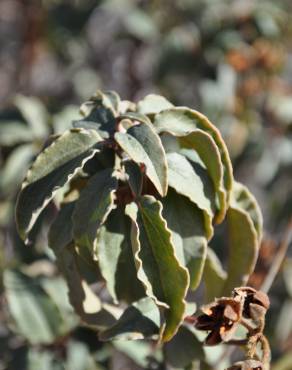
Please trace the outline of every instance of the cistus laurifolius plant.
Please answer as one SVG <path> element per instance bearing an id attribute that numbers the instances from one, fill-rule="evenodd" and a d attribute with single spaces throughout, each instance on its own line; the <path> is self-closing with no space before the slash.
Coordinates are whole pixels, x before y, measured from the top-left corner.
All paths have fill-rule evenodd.
<path id="1" fill-rule="evenodd" d="M 26 175 L 16 206 L 16 220 L 19 233 L 23 239 L 28 241 L 42 211 L 53 199 L 59 211 L 50 228 L 48 241 L 56 256 L 60 270 L 67 280 L 71 304 L 85 323 L 99 330 L 99 337 L 104 340 L 124 337 L 128 339 L 152 338 L 167 342 L 174 336 L 193 307 L 186 299 L 189 290 L 195 290 L 203 281 L 206 301 L 231 293 L 233 287 L 245 284 L 255 265 L 262 233 L 262 219 L 257 203 L 246 187 L 234 181 L 232 167 L 227 148 L 218 129 L 202 114 L 186 107 L 176 107 L 160 95 L 149 95 L 137 103 L 122 101 L 115 92 L 98 92 L 80 107 L 82 118 L 73 122 L 73 128 L 56 137 L 52 138 L 49 145 L 39 154 Z M 221 223 L 227 218 L 229 253 L 228 264 L 225 272 L 216 254 L 207 246 L 214 233 L 214 226 Z M 97 287 L 104 287 L 101 294 L 97 295 Z"/>

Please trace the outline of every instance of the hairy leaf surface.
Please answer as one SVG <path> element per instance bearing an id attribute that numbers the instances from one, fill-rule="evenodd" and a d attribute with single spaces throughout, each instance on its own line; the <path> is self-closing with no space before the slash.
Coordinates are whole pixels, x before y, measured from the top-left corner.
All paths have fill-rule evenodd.
<path id="1" fill-rule="evenodd" d="M 229 293 L 234 287 L 238 286 L 245 285 L 250 275 L 253 271 L 257 259 L 260 243 L 262 223 L 261 213 L 260 212 L 256 202 L 247 189 L 240 184 L 237 184 L 232 194 L 230 205 L 227 214 L 229 241 L 229 250 L 228 267 L 227 271 L 228 275 L 224 289 L 225 294 Z"/>
<path id="2" fill-rule="evenodd" d="M 74 239 L 77 244 L 82 247 L 86 247 L 90 250 L 92 250 L 97 234 L 97 230 L 104 221 L 112 209 L 114 204 L 114 193 L 117 187 L 117 178 L 113 175 L 113 170 L 110 168 L 99 172 L 90 178 L 86 187 L 82 190 L 79 198 L 76 203 L 75 209 L 73 215 L 73 227 Z"/>
<path id="3" fill-rule="evenodd" d="M 164 350 L 165 358 L 166 362 L 175 368 L 185 368 L 191 364 L 195 360 L 204 359 L 205 357 L 201 342 L 197 338 L 192 327 L 188 326 L 181 326 L 177 334 L 173 337 L 171 341 L 165 344 Z"/>
<path id="4" fill-rule="evenodd" d="M 204 181 L 204 177 L 197 173 L 191 164 L 183 155 L 176 153 L 167 153 L 167 159 L 169 171 L 169 186 L 176 190 L 176 192 L 189 198 L 199 209 L 203 211 L 208 238 L 211 238 L 213 234 L 212 220 L 214 215 L 215 205 L 214 198 L 212 203 L 212 197 L 206 181 Z"/>
<path id="5" fill-rule="evenodd" d="M 114 134 L 116 126 L 116 121 L 115 117 L 117 113 L 119 102 L 119 98 L 117 94 L 109 92 L 108 94 L 103 94 L 98 91 L 89 101 L 84 103 L 81 107 L 81 113 L 83 114 L 84 118 L 73 122 L 73 127 L 78 128 L 82 128 L 92 130 L 96 130 L 102 138 L 108 138 Z"/>
<path id="6" fill-rule="evenodd" d="M 52 225 L 49 234 L 49 246 L 53 249 L 57 259 L 57 263 L 67 282 L 69 291 L 68 293 L 70 302 L 78 314 L 85 323 L 94 327 L 103 328 L 112 325 L 116 320 L 117 315 L 116 310 L 112 310 L 109 306 L 101 303 L 98 297 L 94 294 L 86 281 L 80 272 L 78 264 L 78 255 L 72 243 L 73 233 L 72 215 L 75 207 L 75 202 L 74 202 L 63 205 L 58 215 Z"/>
<path id="7" fill-rule="evenodd" d="M 125 214 L 123 209 L 120 207 L 112 211 L 105 223 L 100 229 L 98 234 L 96 243 L 97 251 L 96 251 L 99 262 L 100 269 L 103 276 L 107 283 L 107 288 L 116 303 L 119 299 L 123 299 L 131 303 L 145 295 L 144 289 L 141 283 L 137 278 L 137 274 L 134 261 L 131 243 L 131 221 Z"/>
<path id="8" fill-rule="evenodd" d="M 19 233 L 24 239 L 33 226 L 41 212 L 55 195 L 56 191 L 67 183 L 84 165 L 94 154 L 99 149 L 90 149 L 101 140 L 100 136 L 96 133 L 92 132 L 79 131 L 69 131 L 65 133 L 42 152 L 36 159 L 28 173 L 17 201 L 16 210 L 16 220 Z"/>
<path id="9" fill-rule="evenodd" d="M 132 244 L 138 276 L 145 287 L 147 295 L 155 300 L 158 305 L 167 308 L 165 312 L 165 327 L 162 334 L 164 342 L 170 340 L 177 330 L 183 318 L 185 309 L 185 297 L 189 283 L 189 276 L 187 271 L 179 262 L 176 256 L 174 247 L 171 240 L 171 233 L 167 227 L 166 222 L 161 214 L 162 210 L 162 204 L 151 196 L 144 196 L 138 201 L 138 210 L 133 203 L 126 211 L 132 219 Z"/>
<path id="10" fill-rule="evenodd" d="M 160 323 L 160 314 L 158 308 L 151 298 L 147 297 L 140 300 L 134 303 L 126 309 L 122 315 L 116 323 L 111 327 L 104 331 L 100 333 L 99 337 L 101 340 L 122 339 L 131 340 L 147 338 L 155 338 L 157 339 L 159 331 Z"/>
<path id="11" fill-rule="evenodd" d="M 227 192 L 227 204 L 228 204 L 233 182 L 233 174 L 232 167 L 227 148 L 218 129 L 202 114 L 194 110 L 183 107 L 177 107 L 166 110 L 155 116 L 154 125 L 158 133 L 164 132 L 164 131 L 173 133 L 178 136 L 184 136 L 190 134 L 193 130 L 199 129 L 206 132 L 212 137 L 218 148 L 221 156 L 221 160 L 224 170 L 224 185 Z"/>
<path id="12" fill-rule="evenodd" d="M 251 193 L 246 186 L 238 182 L 234 182 L 234 197 L 237 204 L 240 208 L 244 210 L 248 213 L 252 220 L 257 233 L 259 243 L 261 242 L 263 230 L 263 219 L 261 211 L 257 202 L 255 198 Z"/>
<path id="13" fill-rule="evenodd" d="M 115 139 L 121 147 L 129 156 L 133 161 L 139 164 L 144 164 L 146 168 L 146 174 L 162 196 L 166 194 L 167 190 L 167 165 L 164 150 L 160 139 L 151 126 L 144 123 L 142 123 L 129 128 L 126 133 L 121 133 L 119 132 L 115 134 Z"/>
<path id="14" fill-rule="evenodd" d="M 182 264 L 187 267 L 190 275 L 190 286 L 192 289 L 196 289 L 200 282 L 202 275 L 206 256 L 207 246 L 207 232 L 204 225 L 204 219 L 202 211 L 200 210 L 185 197 L 178 194 L 171 190 L 169 190 L 167 195 L 163 200 L 163 209 L 162 213 L 172 234 L 172 240 L 174 244 L 177 256 L 181 263 Z"/>
<path id="15" fill-rule="evenodd" d="M 142 114 L 149 115 L 155 114 L 160 112 L 166 109 L 173 107 L 173 104 L 171 103 L 166 99 L 162 96 L 154 94 L 148 94 L 144 99 L 140 100 L 138 104 L 137 105 L 137 111 Z"/>
<path id="16" fill-rule="evenodd" d="M 219 297 L 222 295 L 223 288 L 226 280 L 227 275 L 223 268 L 221 263 L 217 256 L 212 249 L 208 248 L 207 252 L 207 256 L 203 273 L 203 278 L 205 286 L 205 302 L 210 302 L 214 300 L 214 298 Z"/>

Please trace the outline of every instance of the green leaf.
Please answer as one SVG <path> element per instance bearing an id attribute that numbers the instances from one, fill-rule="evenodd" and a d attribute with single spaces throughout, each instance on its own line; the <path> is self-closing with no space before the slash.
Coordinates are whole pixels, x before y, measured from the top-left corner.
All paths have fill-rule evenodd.
<path id="1" fill-rule="evenodd" d="M 61 361 L 56 366 L 56 364 L 53 352 L 48 350 L 42 350 L 32 347 L 28 350 L 27 356 L 26 365 L 25 369 L 30 370 L 59 370 L 64 369 L 60 366 L 62 366 Z"/>
<path id="2" fill-rule="evenodd" d="M 238 191 L 238 187 L 237 185 L 232 194 L 230 205 L 227 214 L 229 245 L 228 267 L 227 272 L 228 276 L 225 284 L 223 294 L 229 294 L 234 287 L 245 285 L 251 273 L 252 273 L 257 259 L 259 247 L 259 235 L 255 225 L 260 225 L 253 221 L 251 214 L 255 215 L 255 205 L 250 198 L 246 197 L 246 192 Z M 242 190 L 241 185 L 239 186 Z"/>
<path id="3" fill-rule="evenodd" d="M 3 167 L 1 171 L 0 182 L 0 188 L 2 193 L 8 194 L 13 192 L 18 189 L 24 177 L 34 153 L 34 148 L 32 144 L 22 144 L 13 150 L 12 152 L 6 160 Z"/>
<path id="4" fill-rule="evenodd" d="M 108 312 L 104 312 L 102 305 L 98 297 L 94 295 L 86 281 L 80 272 L 78 262 L 78 256 L 71 242 L 73 238 L 73 228 L 72 215 L 74 211 L 75 202 L 71 202 L 63 205 L 60 211 L 51 226 L 49 233 L 49 245 L 53 250 L 56 256 L 58 265 L 60 270 L 64 275 L 69 289 L 69 296 L 70 302 L 79 316 L 81 317 L 83 321 L 90 325 L 97 326 L 103 323 L 103 325 L 112 324 L 116 319 Z"/>
<path id="5" fill-rule="evenodd" d="M 112 326 L 99 334 L 99 339 L 105 341 L 115 339 L 138 340 L 136 339 L 151 338 L 156 339 L 158 338 L 160 323 L 160 313 L 158 308 L 155 304 L 152 299 L 147 297 L 140 300 L 134 303 L 126 309 L 117 322 Z"/>
<path id="6" fill-rule="evenodd" d="M 86 187 L 82 190 L 79 198 L 76 203 L 75 209 L 73 215 L 73 225 L 74 239 L 78 246 L 82 247 L 86 247 L 90 250 L 92 250 L 97 234 L 98 229 L 102 223 L 106 220 L 106 218 L 114 206 L 114 193 L 118 184 L 117 178 L 113 175 L 113 170 L 110 168 L 101 171 L 92 177 L 90 179 Z"/>
<path id="7" fill-rule="evenodd" d="M 137 107 L 137 111 L 142 114 L 146 115 L 150 115 L 158 113 L 166 109 L 172 108 L 173 104 L 171 103 L 166 99 L 162 96 L 154 94 L 149 94 L 143 99 L 138 102 Z"/>
<path id="8" fill-rule="evenodd" d="M 101 310 L 101 303 L 98 297 L 92 292 L 87 283 L 81 276 L 78 268 L 77 259 L 78 258 L 72 246 L 69 245 L 58 252 L 54 250 L 57 257 L 57 261 L 61 271 L 63 272 L 68 284 L 69 290 L 69 298 L 71 303 L 77 312 L 86 323 L 91 322 L 94 317 L 94 314 Z"/>
<path id="9" fill-rule="evenodd" d="M 152 342 L 148 341 L 137 340 L 135 341 L 117 340 L 113 340 L 112 345 L 120 352 L 124 354 L 129 358 L 134 361 L 134 363 L 138 365 L 144 369 L 149 369 L 149 364 L 151 360 L 157 357 L 159 352 L 153 350 Z M 137 367 L 134 369 L 138 370 Z M 133 366 L 130 367 L 133 369 Z M 124 365 L 125 367 L 128 365 Z"/>
<path id="10" fill-rule="evenodd" d="M 24 182 L 23 187 L 28 185 L 44 177 L 49 174 L 54 170 L 66 164 L 71 160 L 86 152 L 98 143 L 102 141 L 101 137 L 94 131 L 87 131 L 80 129 L 73 129 L 66 132 L 56 139 L 53 143 L 40 153 L 27 174 L 26 180 Z"/>
<path id="11" fill-rule="evenodd" d="M 159 137 L 150 125 L 142 123 L 129 128 L 126 133 L 121 133 L 119 132 L 115 134 L 115 139 L 121 147 L 129 156 L 132 160 L 138 164 L 144 164 L 146 167 L 146 174 L 152 182 L 161 195 L 165 195 L 167 191 L 167 164 L 163 147 Z"/>
<path id="12" fill-rule="evenodd" d="M 227 275 L 222 266 L 220 261 L 217 256 L 212 249 L 208 248 L 207 252 L 207 256 L 203 273 L 203 280 L 205 285 L 205 289 L 204 293 L 205 302 L 209 302 L 213 301 L 215 297 L 219 298 L 222 294 L 223 289 L 226 279 Z"/>
<path id="13" fill-rule="evenodd" d="M 9 310 L 14 320 L 16 326 L 16 330 L 33 344 L 41 343 L 46 344 L 52 343 L 57 338 L 65 333 L 62 330 L 62 318 L 55 304 L 41 287 L 38 280 L 30 277 L 17 270 L 6 270 L 4 273 L 4 282 L 6 298 L 8 303 Z"/>
<path id="14" fill-rule="evenodd" d="M 133 203 L 126 208 L 127 213 L 132 219 L 132 246 L 134 254 L 138 277 L 145 287 L 147 295 L 155 300 L 156 304 L 167 309 L 165 313 L 165 327 L 162 334 L 164 342 L 170 340 L 177 330 L 183 319 L 185 308 L 185 297 L 189 284 L 189 276 L 187 271 L 179 262 L 175 254 L 175 249 L 171 241 L 171 232 L 167 227 L 166 222 L 161 214 L 162 210 L 162 204 L 151 196 L 142 196 L 138 202 L 138 207 Z"/>
<path id="15" fill-rule="evenodd" d="M 16 220 L 20 236 L 24 239 L 32 228 L 41 212 L 51 200 L 59 188 L 60 188 L 70 181 L 74 176 L 94 154 L 99 149 L 90 149 L 101 140 L 100 136 L 93 131 L 87 131 L 79 130 L 66 132 L 55 141 L 41 153 L 39 155 L 28 172 L 21 191 L 18 197 L 16 208 Z"/>
<path id="16" fill-rule="evenodd" d="M 261 211 L 257 202 L 254 196 L 250 192 L 247 187 L 242 184 L 238 182 L 234 182 L 233 194 L 233 199 L 236 203 L 238 207 L 244 210 L 248 213 L 251 218 L 257 233 L 259 243 L 261 242 L 263 230 L 263 219 Z"/>
<path id="17" fill-rule="evenodd" d="M 101 137 L 105 138 L 109 138 L 115 132 L 116 124 L 115 114 L 116 112 L 116 107 L 119 103 L 119 98 L 112 93 L 109 92 L 108 95 L 105 95 L 99 91 L 87 102 L 82 105 L 80 110 L 84 117 L 82 120 L 73 121 L 73 127 L 78 128 L 90 129 L 95 130 L 99 133 Z"/>
<path id="18" fill-rule="evenodd" d="M 127 161 L 124 163 L 125 169 L 125 171 L 128 176 L 128 182 L 131 189 L 133 193 L 137 196 L 141 195 L 143 184 L 143 175 L 142 173 L 139 165 L 132 161 Z"/>
<path id="19" fill-rule="evenodd" d="M 57 259 L 57 263 L 67 282 L 69 290 L 69 299 L 76 312 L 87 325 L 100 329 L 113 324 L 116 320 L 116 316 L 114 311 L 107 309 L 106 305 L 102 305 L 101 301 L 94 293 L 83 276 L 81 274 L 78 265 L 78 256 L 72 245 L 70 245 L 60 250 L 54 249 Z"/>
<path id="20" fill-rule="evenodd" d="M 103 104 L 108 107 L 111 108 L 112 108 L 116 115 L 118 115 L 119 111 L 120 99 L 119 95 L 114 91 L 107 91 L 100 94 L 104 95 L 103 96 Z"/>
<path id="21" fill-rule="evenodd" d="M 75 327 L 76 327 L 79 321 L 73 310 L 68 298 L 68 288 L 66 283 L 64 279 L 60 276 L 44 277 L 40 279 L 42 287 L 55 304 L 59 311 L 63 321 L 62 327 L 62 331 L 67 332 L 71 331 Z"/>
<path id="22" fill-rule="evenodd" d="M 82 275 L 79 268 L 80 264 L 79 257 L 71 242 L 73 237 L 73 232 L 72 215 L 74 210 L 75 202 L 71 202 L 63 205 L 58 215 L 52 225 L 49 234 L 49 246 L 53 249 L 57 259 L 57 263 L 65 278 L 69 289 L 69 296 L 70 302 L 74 308 L 76 313 L 81 317 L 83 321 L 89 325 L 99 328 L 103 328 L 113 324 L 116 320 L 116 314 L 115 310 L 111 310 L 109 306 L 101 303 L 97 296 L 93 293 L 86 280 Z"/>
<path id="23" fill-rule="evenodd" d="M 74 341 L 70 341 L 66 347 L 66 356 L 67 360 L 64 369 L 77 370 L 101 370 L 97 365 L 95 359 L 91 355 L 89 347 L 86 343 Z"/>
<path id="24" fill-rule="evenodd" d="M 26 97 L 21 95 L 17 95 L 14 100 L 15 104 L 20 111 L 23 117 L 27 122 L 31 128 L 34 137 L 41 139 L 45 139 L 49 134 L 48 117 L 48 113 L 45 107 L 42 102 L 38 99 L 33 97 Z"/>
<path id="25" fill-rule="evenodd" d="M 58 112 L 52 116 L 52 122 L 54 130 L 54 134 L 55 134 L 59 135 L 72 128 L 72 122 L 77 116 L 78 118 L 79 111 L 79 107 L 75 105 L 67 105 L 59 112 Z"/>
<path id="26" fill-rule="evenodd" d="M 202 343 L 198 340 L 192 327 L 188 326 L 181 326 L 176 334 L 171 341 L 165 344 L 164 349 L 165 361 L 170 365 L 175 368 L 184 368 L 191 364 L 195 360 L 201 360 L 205 358 L 204 351 L 202 347 Z"/>
<path id="27" fill-rule="evenodd" d="M 82 170 L 82 172 L 83 172 L 90 177 L 94 175 L 98 172 L 107 168 L 114 168 L 115 164 L 115 153 L 113 149 L 109 148 L 103 148 L 103 150 L 99 152 L 96 152 L 94 156 L 88 161 L 87 161 Z"/>
<path id="28" fill-rule="evenodd" d="M 102 274 L 107 283 L 107 288 L 116 303 L 119 299 L 123 299 L 129 302 L 133 302 L 145 295 L 144 289 L 141 283 L 138 279 L 133 256 L 130 237 L 131 227 L 131 223 L 129 218 L 125 216 L 124 209 L 119 207 L 112 211 L 105 223 L 100 229 L 98 234 L 96 243 L 97 249 L 97 256 L 99 261 L 99 265 Z"/>
<path id="29" fill-rule="evenodd" d="M 194 110 L 183 107 L 179 107 L 175 108 L 169 109 L 155 116 L 154 125 L 158 133 L 169 132 L 177 136 L 185 136 L 198 129 L 206 132 L 212 137 L 218 148 L 221 156 L 221 161 L 224 171 L 224 184 L 227 194 L 227 204 L 228 206 L 230 194 L 233 184 L 233 173 L 232 166 L 227 148 L 218 129 L 202 114 Z"/>
<path id="30" fill-rule="evenodd" d="M 53 222 L 50 228 L 48 236 L 48 241 L 49 245 L 56 253 L 64 248 L 69 244 L 70 244 L 73 239 L 73 233 L 72 216 L 75 206 L 76 202 L 72 202 L 63 204 L 57 216 Z"/>
<path id="31" fill-rule="evenodd" d="M 189 198 L 204 214 L 205 225 L 207 232 L 208 240 L 212 237 L 213 233 L 212 218 L 213 220 L 215 205 L 215 201 L 212 202 L 212 198 L 208 184 L 201 175 L 201 173 L 197 174 L 197 172 L 191 164 L 183 155 L 176 153 L 167 153 L 167 160 L 169 172 L 168 174 L 169 186 L 176 190 L 176 192 Z"/>
<path id="32" fill-rule="evenodd" d="M 12 146 L 21 143 L 30 143 L 32 139 L 32 132 L 31 130 L 26 124 L 15 121 L 7 122 L 0 121 L 0 144 L 3 146 Z"/>
<path id="33" fill-rule="evenodd" d="M 130 11 L 127 12 L 124 22 L 125 22 L 125 26 L 127 30 L 135 39 L 142 40 L 145 44 L 149 44 L 153 43 L 153 40 L 156 40 L 159 34 L 158 29 L 158 25 L 155 20 L 153 16 L 144 10 L 134 7 L 132 7 Z"/>
<path id="34" fill-rule="evenodd" d="M 221 161 L 220 153 L 216 144 L 213 138 L 207 133 L 201 130 L 195 130 L 195 131 L 185 136 L 179 138 L 179 142 L 182 148 L 192 149 L 195 150 L 206 167 L 209 175 L 212 180 L 214 187 L 215 192 L 217 193 L 219 202 L 218 209 L 215 219 L 217 223 L 222 222 L 225 216 L 227 208 L 226 195 L 226 191 L 223 184 L 223 167 Z"/>
<path id="35" fill-rule="evenodd" d="M 226 195 L 226 191 L 223 184 L 223 167 L 219 150 L 212 136 L 200 129 L 194 129 L 191 133 L 181 132 L 179 125 L 176 131 L 162 132 L 161 136 L 162 142 L 166 152 L 176 152 L 182 154 L 192 161 L 198 163 L 208 171 L 208 174 L 213 183 L 214 189 L 218 198 L 218 204 L 216 204 L 217 211 L 216 212 L 215 219 L 216 223 L 221 223 L 225 216 L 227 206 Z"/>
<path id="36" fill-rule="evenodd" d="M 203 213 L 185 197 L 175 193 L 174 191 L 169 189 L 167 196 L 163 200 L 163 208 L 162 213 L 172 234 L 172 238 L 175 248 L 176 254 L 181 264 L 187 267 L 190 275 L 190 286 L 192 289 L 196 289 L 200 282 L 202 276 L 207 250 L 207 232 L 204 225 Z"/>
<path id="37" fill-rule="evenodd" d="M 149 118 L 145 115 L 140 113 L 134 112 L 127 112 L 120 115 L 121 120 L 122 119 L 128 119 L 132 121 L 136 121 L 141 123 L 150 124 L 151 124 L 151 122 Z"/>

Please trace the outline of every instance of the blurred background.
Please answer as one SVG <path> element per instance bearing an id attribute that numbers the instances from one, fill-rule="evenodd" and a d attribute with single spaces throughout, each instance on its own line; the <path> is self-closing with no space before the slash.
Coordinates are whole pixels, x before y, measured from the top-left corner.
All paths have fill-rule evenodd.
<path id="1" fill-rule="evenodd" d="M 158 357 L 150 360 L 144 344 L 133 347 L 111 344 L 101 344 L 92 330 L 81 326 L 61 292 L 66 292 L 65 283 L 58 274 L 45 238 L 45 227 L 39 227 L 31 247 L 24 246 L 17 236 L 13 219 L 15 199 L 26 171 L 50 134 L 58 134 L 71 125 L 71 120 L 77 116 L 79 105 L 98 89 L 117 91 L 123 99 L 136 100 L 149 93 L 160 93 L 177 105 L 187 105 L 206 114 L 223 134 L 232 157 L 236 178 L 248 186 L 258 199 L 264 215 L 265 235 L 257 267 L 249 283 L 259 288 L 270 268 L 285 234 L 292 211 L 292 2 L 288 0 L 179 0 L 175 1 L 143 0 L 114 0 L 104 1 L 82 0 L 0 0 L 0 282 L 0 370 L 45 370 L 66 369 L 70 370 L 117 369 L 174 369 Z M 267 334 L 272 346 L 274 370 L 292 370 L 292 255 L 290 251 L 270 291 L 271 307 L 268 317 Z M 20 294 L 9 285 L 12 278 L 6 271 L 21 271 Z M 45 334 L 36 335 L 23 323 L 27 320 L 33 329 L 37 322 L 48 329 Z M 24 308 L 22 313 L 10 306 L 14 303 Z M 43 216 L 46 221 L 52 217 L 49 208 Z M 221 241 L 214 240 L 213 244 L 219 250 Z M 55 305 L 58 309 L 58 319 L 54 315 Z"/>

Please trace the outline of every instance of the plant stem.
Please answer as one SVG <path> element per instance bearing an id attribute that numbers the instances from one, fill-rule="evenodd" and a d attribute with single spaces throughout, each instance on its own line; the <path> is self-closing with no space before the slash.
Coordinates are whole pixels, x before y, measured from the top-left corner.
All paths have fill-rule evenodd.
<path id="1" fill-rule="evenodd" d="M 284 259 L 286 255 L 287 250 L 292 240 L 292 219 L 291 219 L 288 225 L 282 241 L 280 245 L 277 253 L 275 257 L 272 265 L 260 289 L 262 291 L 266 293 L 269 291 L 276 276 L 280 269 Z"/>

